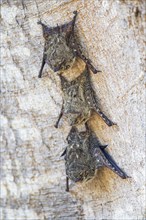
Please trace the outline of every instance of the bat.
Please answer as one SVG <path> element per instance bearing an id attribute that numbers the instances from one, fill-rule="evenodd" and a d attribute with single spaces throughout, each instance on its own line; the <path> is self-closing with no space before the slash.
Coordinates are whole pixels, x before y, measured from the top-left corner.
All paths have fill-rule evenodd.
<path id="1" fill-rule="evenodd" d="M 88 65 L 85 69 L 81 75 L 71 82 L 66 79 L 63 75 L 59 75 L 61 80 L 61 85 L 63 93 L 63 102 L 60 114 L 59 115 L 58 119 L 55 125 L 56 128 L 58 128 L 59 123 L 63 115 L 65 115 L 70 125 L 73 126 L 78 125 L 82 123 L 86 123 L 90 118 L 92 116 L 93 112 L 96 112 L 103 119 L 105 123 L 109 126 L 115 125 L 115 123 L 110 120 L 100 109 L 98 106 L 98 104 L 95 92 L 92 87 Z"/>
<path id="2" fill-rule="evenodd" d="M 39 73 L 38 77 L 41 78 L 42 76 L 42 72 L 45 64 L 47 63 L 51 69 L 55 72 L 60 72 L 66 70 L 72 66 L 76 58 L 77 57 L 81 58 L 89 67 L 92 71 L 93 73 L 102 72 L 98 70 L 91 64 L 91 60 L 86 58 L 82 52 L 81 47 L 77 41 L 76 37 L 74 33 L 74 29 L 77 15 L 77 11 L 73 11 L 74 15 L 73 20 L 68 23 L 62 24 L 64 25 L 54 27 L 50 27 L 46 25 L 40 21 L 38 21 L 38 24 L 42 25 L 43 35 L 43 36 L 45 40 L 43 56 L 42 63 Z"/>
<path id="3" fill-rule="evenodd" d="M 96 170 L 102 167 L 107 167 L 119 176 L 124 179 L 129 178 L 129 176 L 120 168 L 106 149 L 108 145 L 101 145 L 98 139 L 93 131 L 86 125 L 87 130 L 84 132 L 79 132 L 77 128 L 73 126 L 67 138 L 67 143 L 68 143 L 67 147 L 61 156 L 64 156 L 65 161 L 66 173 L 66 191 L 69 191 L 69 179 L 70 179 L 75 182 L 79 182 L 86 181 L 94 177 L 95 173 Z"/>

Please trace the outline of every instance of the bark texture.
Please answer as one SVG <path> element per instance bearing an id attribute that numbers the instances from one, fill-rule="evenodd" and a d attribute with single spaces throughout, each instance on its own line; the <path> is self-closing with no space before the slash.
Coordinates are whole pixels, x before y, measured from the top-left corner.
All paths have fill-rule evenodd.
<path id="1" fill-rule="evenodd" d="M 88 220 L 98 219 L 127 220 L 144 219 L 144 208 L 145 204 L 144 195 L 144 125 L 144 54 L 144 23 L 145 1 L 139 0 L 59 0 L 29 0 L 9 0 L 1 2 L 1 19 L 2 23 L 1 34 L 2 38 L 1 43 L 2 65 L 1 78 L 1 163 L 1 220 L 24 220 L 77 219 Z M 72 19 L 74 9 L 80 13 L 77 18 L 76 31 L 79 36 L 84 50 L 93 62 L 103 72 L 96 75 L 92 74 L 92 81 L 102 109 L 118 126 L 109 128 L 96 114 L 90 121 L 90 125 L 103 144 L 108 144 L 112 155 L 118 163 L 132 178 L 123 180 L 105 168 L 97 172 L 95 178 L 88 182 L 80 184 L 71 184 L 69 193 L 65 192 L 65 173 L 64 160 L 60 156 L 66 145 L 66 137 L 70 129 L 64 118 L 58 129 L 54 127 L 62 105 L 62 96 L 59 77 L 51 72 L 48 66 L 44 69 L 45 74 L 41 80 L 37 77 L 41 64 L 44 41 L 41 28 L 37 23 L 40 18 L 51 26 L 64 23 Z M 84 67 L 81 61 L 77 60 L 72 69 L 67 72 L 68 77 L 72 78 L 80 74 Z"/>

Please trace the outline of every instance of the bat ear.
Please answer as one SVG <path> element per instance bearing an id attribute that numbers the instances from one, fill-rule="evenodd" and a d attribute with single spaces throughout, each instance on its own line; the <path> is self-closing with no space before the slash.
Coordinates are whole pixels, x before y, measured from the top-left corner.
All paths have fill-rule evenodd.
<path id="1" fill-rule="evenodd" d="M 46 38 L 51 34 L 51 28 L 50 28 L 46 25 L 40 20 L 36 23 L 42 25 L 43 33 L 43 37 Z"/>
<path id="2" fill-rule="evenodd" d="M 68 143 L 73 140 L 76 135 L 78 131 L 78 129 L 74 126 L 73 126 L 70 131 L 66 139 Z"/>
<path id="3" fill-rule="evenodd" d="M 67 35 L 71 33 L 72 32 L 74 32 L 74 28 L 76 20 L 77 15 L 77 11 L 75 11 L 73 12 L 74 16 L 72 20 L 73 21 L 71 21 L 68 23 L 61 26 L 62 31 L 66 32 Z"/>
<path id="4" fill-rule="evenodd" d="M 72 127 L 70 132 L 74 132 L 78 131 L 77 127 L 74 126 Z"/>

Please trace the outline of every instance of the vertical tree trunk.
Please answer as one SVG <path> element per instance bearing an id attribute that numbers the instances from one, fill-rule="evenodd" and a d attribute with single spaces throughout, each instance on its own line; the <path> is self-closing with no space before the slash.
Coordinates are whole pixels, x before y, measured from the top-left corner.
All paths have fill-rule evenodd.
<path id="1" fill-rule="evenodd" d="M 56 0 L 9 0 L 1 1 L 2 39 L 1 52 L 2 56 L 1 87 L 1 132 L 2 136 L 1 151 L 1 219 L 7 220 L 22 219 L 34 220 L 53 219 L 93 219 L 131 220 L 138 219 L 144 219 L 144 94 L 143 70 L 144 56 L 144 23 L 145 1 L 127 0 L 86 0 L 82 1 Z M 113 156 L 118 163 L 132 178 L 127 180 L 121 179 L 107 169 L 100 170 L 92 180 L 81 184 L 71 184 L 69 194 L 65 190 L 65 171 L 64 160 L 60 156 L 66 145 L 66 137 L 70 129 L 64 118 L 58 130 L 54 126 L 61 108 L 62 96 L 59 77 L 46 66 L 42 80 L 37 77 L 41 64 L 44 41 L 41 28 L 37 23 L 40 18 L 51 26 L 64 23 L 72 19 L 74 9 L 79 12 L 77 19 L 76 29 L 83 47 L 96 67 L 98 66 L 102 73 L 92 74 L 92 81 L 102 109 L 111 119 L 117 123 L 118 127 L 107 127 L 101 119 L 95 115 L 90 121 L 90 124 L 102 143 L 108 144 Z M 67 73 L 72 77 L 82 72 L 83 65 L 79 59 Z"/>

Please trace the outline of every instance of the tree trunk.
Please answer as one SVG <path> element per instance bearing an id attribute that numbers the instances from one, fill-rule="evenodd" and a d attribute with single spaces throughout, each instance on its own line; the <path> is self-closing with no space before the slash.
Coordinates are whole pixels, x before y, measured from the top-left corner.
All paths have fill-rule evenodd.
<path id="1" fill-rule="evenodd" d="M 2 46 L 1 51 L 2 55 L 1 96 L 1 128 L 2 132 L 1 155 L 1 219 L 8 220 L 22 220 L 26 219 L 31 220 L 69 219 L 70 220 L 79 219 L 88 220 L 99 219 L 125 220 L 144 219 L 144 109 L 144 33 L 144 23 L 145 1 L 139 0 L 85 0 L 81 1 L 63 0 L 58 1 L 54 0 L 11 0 L 1 1 L 2 38 Z M 93 85 L 102 109 L 118 126 L 108 127 L 96 114 L 90 121 L 90 126 L 96 133 L 101 143 L 109 145 L 109 150 L 117 162 L 132 178 L 124 180 L 105 168 L 98 171 L 93 179 L 85 183 L 70 183 L 70 192 L 65 192 L 65 160 L 60 156 L 67 144 L 66 138 L 70 128 L 65 117 L 57 130 L 54 126 L 62 106 L 62 95 L 59 78 L 46 64 L 43 77 L 39 80 L 38 73 L 41 65 L 44 41 L 41 27 L 36 23 L 40 19 L 50 26 L 55 26 L 70 21 L 75 10 L 79 12 L 75 29 L 79 37 L 84 51 L 93 62 L 94 66 L 103 71 L 95 75 L 91 73 Z M 72 69 L 68 70 L 66 76 L 73 78 L 82 72 L 85 65 L 78 59 Z"/>

